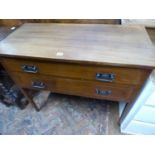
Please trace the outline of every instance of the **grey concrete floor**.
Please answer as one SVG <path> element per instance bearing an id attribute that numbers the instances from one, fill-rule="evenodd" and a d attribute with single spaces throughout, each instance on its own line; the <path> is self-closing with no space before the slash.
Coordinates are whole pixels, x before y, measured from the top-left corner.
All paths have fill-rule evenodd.
<path id="1" fill-rule="evenodd" d="M 0 134 L 9 135 L 42 135 L 40 134 L 47 135 L 103 135 L 114 134 L 112 135 L 120 134 L 118 123 L 117 123 L 119 118 L 118 111 L 118 103 L 116 102 L 106 101 L 86 98 L 73 96 L 64 95 L 56 94 L 51 94 L 47 102 L 47 104 L 40 112 L 36 112 L 32 105 L 30 104 L 23 110 L 21 110 L 16 107 L 7 107 L 0 103 Z"/>

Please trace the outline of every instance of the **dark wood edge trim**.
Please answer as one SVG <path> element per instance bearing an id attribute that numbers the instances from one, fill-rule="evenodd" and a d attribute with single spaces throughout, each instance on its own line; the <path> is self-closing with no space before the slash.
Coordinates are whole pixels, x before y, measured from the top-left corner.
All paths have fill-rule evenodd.
<path id="1" fill-rule="evenodd" d="M 125 64 L 111 63 L 101 62 L 87 61 L 75 60 L 65 59 L 67 60 L 61 59 L 55 59 L 47 58 L 37 57 L 21 56 L 16 56 L 18 55 L 14 56 L 12 55 L 0 54 L 2 61 L 4 57 L 5 58 L 9 58 L 20 59 L 24 59 L 22 60 L 27 59 L 33 61 L 33 60 L 35 61 L 39 60 L 49 62 L 59 62 L 78 64 L 88 65 L 101 66 L 117 67 L 124 68 L 130 68 L 141 69 L 145 69 L 150 70 L 155 69 L 155 66 L 145 66 L 141 65 L 141 66 L 134 64 L 136 65 Z"/>

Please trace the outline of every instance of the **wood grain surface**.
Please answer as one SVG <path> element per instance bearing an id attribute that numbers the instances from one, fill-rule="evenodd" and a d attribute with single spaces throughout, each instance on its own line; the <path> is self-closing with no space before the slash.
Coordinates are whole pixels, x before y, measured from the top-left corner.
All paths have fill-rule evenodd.
<path id="1" fill-rule="evenodd" d="M 11 74 L 14 78 L 17 84 L 18 84 L 24 88 L 39 90 L 49 90 L 52 92 L 56 92 L 58 93 L 74 95 L 81 96 L 89 97 L 94 98 L 111 100 L 118 101 L 129 101 L 132 95 L 132 94 L 136 88 L 136 86 L 116 84 L 110 83 L 103 83 L 96 81 L 90 81 L 74 79 L 67 78 L 55 77 L 43 75 L 38 75 L 23 73 L 15 72 L 11 72 Z M 32 83 L 36 81 L 43 82 L 45 86 L 43 89 L 41 88 L 35 88 Z M 111 94 L 107 95 L 103 95 L 99 94 L 96 93 L 96 89 L 98 89 L 106 91 L 111 91 Z"/>
<path id="2" fill-rule="evenodd" d="M 152 43 L 145 30 L 144 27 L 136 26 L 107 25 L 101 24 L 25 24 L 10 35 L 0 43 L 0 55 L 21 57 L 41 58 L 46 59 L 67 61 L 82 62 L 87 62 L 115 65 L 138 67 L 148 67 L 152 68 L 155 67 L 155 51 L 152 49 L 153 47 Z"/>
<path id="3" fill-rule="evenodd" d="M 81 64 L 53 62 L 41 61 L 34 61 L 22 59 L 18 59 L 6 58 L 3 60 L 3 64 L 8 71 L 15 72 L 23 72 L 24 74 L 24 70 L 22 68 L 23 65 L 33 66 L 37 67 L 37 71 L 38 70 L 35 74 L 36 75 L 40 74 L 49 75 L 57 77 L 63 77 L 85 80 L 89 80 L 96 81 L 96 75 L 97 73 L 101 73 L 103 74 L 105 73 L 110 74 L 114 74 L 115 76 L 114 81 L 113 79 L 112 83 L 125 84 L 138 85 L 142 85 L 145 81 L 147 76 L 149 75 L 150 71 L 145 69 L 139 69 L 119 67 L 103 66 L 97 65 L 99 66 L 87 65 Z"/>
<path id="4" fill-rule="evenodd" d="M 121 22 L 121 20 L 119 19 L 0 19 L 0 25 L 5 26 L 19 26 L 25 23 L 73 23 L 77 24 L 76 23 L 80 24 L 84 23 L 82 24 L 120 24 Z"/>

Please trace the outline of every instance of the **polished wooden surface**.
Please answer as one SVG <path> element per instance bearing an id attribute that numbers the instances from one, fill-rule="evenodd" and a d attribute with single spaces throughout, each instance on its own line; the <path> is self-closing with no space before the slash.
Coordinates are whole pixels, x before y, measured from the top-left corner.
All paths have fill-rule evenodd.
<path id="1" fill-rule="evenodd" d="M 53 62 L 39 61 L 34 61 L 22 59 L 19 59 L 5 58 L 3 61 L 4 66 L 10 71 L 15 72 L 24 72 L 22 68 L 23 65 L 34 66 L 36 66 L 39 72 L 35 73 L 37 77 L 38 74 L 50 75 L 60 77 L 74 78 L 84 80 L 91 80 L 96 81 L 96 74 L 99 73 L 103 73 L 114 74 L 115 76 L 115 78 L 112 83 L 124 84 L 139 85 L 143 84 L 144 83 L 149 71 L 145 69 L 140 69 L 128 68 L 120 67 L 102 66 L 98 65 L 98 66 L 89 65 L 85 65 L 81 64 Z"/>
<path id="2" fill-rule="evenodd" d="M 19 26 L 25 23 L 68 23 L 83 24 L 81 23 L 86 24 L 120 24 L 121 22 L 121 20 L 119 19 L 0 19 L 0 25 L 5 26 Z"/>
<path id="3" fill-rule="evenodd" d="M 144 28 L 139 26 L 125 26 L 115 25 L 93 24 L 25 24 L 10 35 L 0 43 L 0 55 L 10 56 L 23 57 L 39 58 L 55 60 L 70 61 L 79 62 L 105 64 L 118 66 L 147 67 L 151 68 L 155 67 L 155 51 L 151 49 L 153 48 L 152 44 Z"/>

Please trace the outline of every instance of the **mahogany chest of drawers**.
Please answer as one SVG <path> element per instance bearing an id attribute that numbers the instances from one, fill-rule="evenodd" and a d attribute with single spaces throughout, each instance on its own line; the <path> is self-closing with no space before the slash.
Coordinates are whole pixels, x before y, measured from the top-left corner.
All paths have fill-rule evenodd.
<path id="1" fill-rule="evenodd" d="M 0 52 L 2 64 L 22 91 L 31 102 L 33 102 L 24 89 L 48 90 L 59 93 L 102 99 L 118 101 L 124 101 L 128 103 L 124 115 L 126 114 L 146 81 L 149 75 L 155 66 L 155 53 L 151 42 L 144 28 L 139 26 L 121 26 L 97 24 L 24 24 L 0 43 Z"/>

